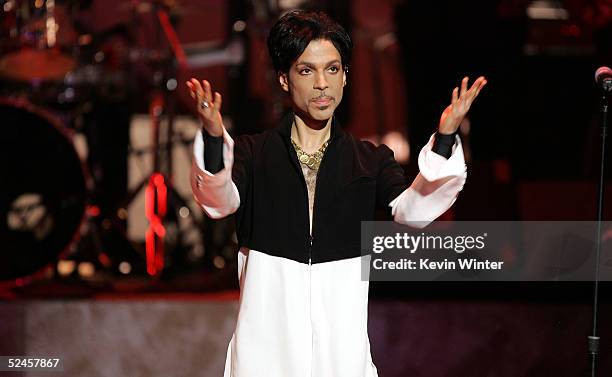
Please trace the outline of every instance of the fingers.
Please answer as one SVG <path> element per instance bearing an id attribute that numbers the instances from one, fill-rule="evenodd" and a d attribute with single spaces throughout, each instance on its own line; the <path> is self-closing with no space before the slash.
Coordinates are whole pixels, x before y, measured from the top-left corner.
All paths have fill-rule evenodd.
<path id="1" fill-rule="evenodd" d="M 454 104 L 458 101 L 459 95 L 458 97 L 459 88 L 457 87 L 455 87 L 452 93 L 451 103 Z"/>
<path id="2" fill-rule="evenodd" d="M 219 111 L 221 111 L 222 99 L 221 93 L 215 92 L 214 99 L 214 104 L 215 108 Z"/>
<path id="3" fill-rule="evenodd" d="M 202 80 L 201 82 L 194 78 L 192 78 L 186 82 L 186 85 L 189 89 L 191 98 L 198 101 L 203 100 L 214 106 L 216 109 L 220 110 L 222 99 L 221 95 L 217 92 L 214 92 L 214 97 L 210 82 L 206 80 Z"/>
<path id="4" fill-rule="evenodd" d="M 203 99 L 209 102 L 210 102 L 213 100 L 211 84 L 206 80 L 202 80 L 203 94 Z"/>
<path id="5" fill-rule="evenodd" d="M 196 90 L 193 84 L 189 81 L 187 81 L 186 84 L 188 86 L 190 95 L 192 99 L 196 99 L 197 93 L 196 95 Z"/>
<path id="6" fill-rule="evenodd" d="M 483 75 L 474 82 L 472 86 L 468 92 L 468 100 L 470 103 L 477 97 L 480 92 L 480 91 L 486 84 L 486 80 Z"/>
<path id="7" fill-rule="evenodd" d="M 482 87 L 484 82 L 486 81 L 484 77 L 485 76 L 480 76 L 473 84 L 470 89 L 469 92 L 475 93 L 477 91 Z"/>
<path id="8" fill-rule="evenodd" d="M 197 79 L 191 78 L 190 80 L 186 82 L 186 84 L 190 90 L 190 94 L 191 98 L 199 101 L 199 100 L 203 95 L 203 91 L 201 86 Z"/>
<path id="9" fill-rule="evenodd" d="M 467 76 L 462 79 L 460 92 L 459 96 L 457 100 L 464 100 L 471 101 L 476 98 L 484 86 L 486 85 L 487 81 L 484 76 L 480 76 L 472 85 L 468 91 L 467 87 L 469 80 Z M 453 91 L 453 103 L 456 101 L 454 96 L 456 91 Z M 457 90 L 457 88 L 454 89 Z"/>
<path id="10" fill-rule="evenodd" d="M 194 93 L 196 97 L 199 97 L 203 95 L 203 91 L 199 81 L 194 78 L 192 78 L 187 82 L 191 85 L 189 85 L 190 88 Z"/>
<path id="11" fill-rule="evenodd" d="M 201 84 L 196 78 L 191 78 L 186 84 L 196 97 L 200 97 L 208 101 L 212 101 L 212 91 L 210 83 L 206 80 L 202 80 Z"/>
<path id="12" fill-rule="evenodd" d="M 487 82 L 486 78 L 482 77 L 483 79 L 483 80 L 480 85 L 476 90 L 476 92 L 475 96 L 477 96 L 480 92 L 483 87 L 487 84 Z"/>
<path id="13" fill-rule="evenodd" d="M 464 77 L 461 83 L 461 90 L 460 95 L 462 98 L 465 94 L 467 90 L 467 86 L 469 78 L 467 77 L 468 76 Z"/>

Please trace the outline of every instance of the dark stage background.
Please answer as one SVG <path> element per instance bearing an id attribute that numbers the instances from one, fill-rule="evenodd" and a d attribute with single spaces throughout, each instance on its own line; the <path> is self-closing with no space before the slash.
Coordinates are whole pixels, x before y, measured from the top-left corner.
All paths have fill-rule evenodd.
<path id="1" fill-rule="evenodd" d="M 0 302 L 0 355 L 62 352 L 67 366 L 65 375 L 86 376 L 209 376 L 220 375 L 237 308 L 236 245 L 232 218 L 214 222 L 203 215 L 191 198 L 188 176 L 192 138 L 198 123 L 184 82 L 191 77 L 208 78 L 223 95 L 225 123 L 234 135 L 258 132 L 275 126 L 287 105 L 270 66 L 264 42 L 268 29 L 283 11 L 296 7 L 325 10 L 349 29 L 356 45 L 343 101 L 338 114 L 343 126 L 358 137 L 390 145 L 410 177 L 416 175 L 418 150 L 427 142 L 461 77 L 485 75 L 489 81 L 461 127 L 469 178 L 454 207 L 441 217 L 446 220 L 549 220 L 558 221 L 595 220 L 600 148 L 599 108 L 601 98 L 592 78 L 597 67 L 612 64 L 612 2 L 608 0 L 537 1 L 515 0 L 437 1 L 168 0 L 159 2 L 107 0 L 55 1 L 67 16 L 59 30 L 71 30 L 60 43 L 61 51 L 75 63 L 58 77 L 32 80 L 15 77 L 18 66 L 6 63 L 7 57 L 20 56 L 44 13 L 16 14 L 17 6 L 36 9 L 32 2 L 2 0 L 0 50 L 0 120 L 6 131 L 1 154 L 7 192 L 1 191 Z M 586 376 L 589 369 L 586 338 L 590 331 L 592 288 L 591 283 L 434 283 L 372 282 L 371 286 L 370 329 L 373 358 L 381 376 Z M 47 209 L 53 225 L 45 230 L 53 239 L 38 246 L 11 233 L 16 197 L 32 185 L 43 185 L 42 198 L 69 203 L 69 209 Z M 153 171 L 160 172 L 169 191 L 163 251 L 148 254 L 145 234 L 149 228 L 144 195 Z M 612 372 L 611 284 L 605 282 L 600 290 L 601 376 Z M 166 12 L 186 53 L 188 66 L 177 65 L 155 11 Z M 161 106 L 159 163 L 155 170 L 151 110 L 155 104 Z M 612 193 L 610 163 L 605 171 L 607 199 Z M 612 201 L 606 200 L 604 219 L 612 218 Z M 48 135 L 66 135 L 67 144 Z M 20 117 L 36 113 L 36 121 Z M 49 142 L 34 145 L 29 138 Z M 47 57 L 45 68 L 57 61 Z M 22 207 L 33 198 L 20 198 Z"/>

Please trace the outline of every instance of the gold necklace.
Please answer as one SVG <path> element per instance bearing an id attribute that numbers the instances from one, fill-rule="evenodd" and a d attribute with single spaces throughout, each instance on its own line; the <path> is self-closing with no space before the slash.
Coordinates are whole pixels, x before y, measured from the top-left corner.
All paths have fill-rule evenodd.
<path id="1" fill-rule="evenodd" d="M 299 161 L 311 169 L 317 171 L 319 167 L 322 160 L 324 154 L 330 142 L 329 138 L 319 149 L 319 150 L 311 154 L 307 153 L 291 138 L 292 145 L 293 145 L 296 151 Z"/>

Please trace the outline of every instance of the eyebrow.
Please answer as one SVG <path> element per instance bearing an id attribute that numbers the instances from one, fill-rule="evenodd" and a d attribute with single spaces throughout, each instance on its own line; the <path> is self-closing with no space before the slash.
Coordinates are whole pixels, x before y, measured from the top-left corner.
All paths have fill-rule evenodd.
<path id="1" fill-rule="evenodd" d="M 305 65 L 309 67 L 314 67 L 317 65 L 315 64 L 310 62 L 300 61 L 301 62 L 297 62 L 296 65 Z M 333 60 L 324 64 L 324 66 L 328 66 L 336 63 L 341 64 L 341 61 L 337 59 L 336 59 L 334 60 Z"/>

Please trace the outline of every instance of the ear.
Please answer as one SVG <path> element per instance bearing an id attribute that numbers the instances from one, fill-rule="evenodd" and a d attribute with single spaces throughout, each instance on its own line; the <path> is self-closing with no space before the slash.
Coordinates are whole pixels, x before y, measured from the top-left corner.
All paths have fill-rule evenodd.
<path id="1" fill-rule="evenodd" d="M 347 82 L 347 74 L 346 70 L 343 70 L 343 87 L 346 86 Z"/>
<path id="2" fill-rule="evenodd" d="M 288 77 L 287 73 L 279 72 L 278 77 L 280 85 L 283 91 L 288 92 L 289 92 L 289 84 Z"/>

